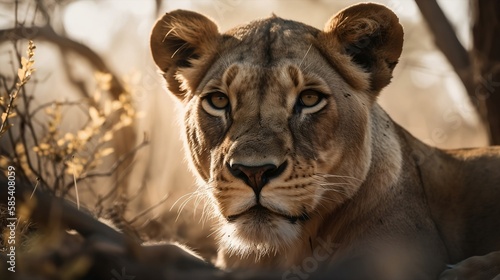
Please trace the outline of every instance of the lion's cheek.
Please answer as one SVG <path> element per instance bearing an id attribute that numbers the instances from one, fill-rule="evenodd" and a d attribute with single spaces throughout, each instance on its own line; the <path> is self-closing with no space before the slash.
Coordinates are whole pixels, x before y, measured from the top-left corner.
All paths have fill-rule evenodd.
<path id="1" fill-rule="evenodd" d="M 186 140 L 185 143 L 184 148 L 189 154 L 188 159 L 190 163 L 190 166 L 193 171 L 196 171 L 203 181 L 207 182 L 210 176 L 210 160 L 205 157 L 200 151 L 197 143 L 197 139 L 196 135 L 194 131 L 191 127 L 186 127 L 185 136 Z"/>
<path id="2" fill-rule="evenodd" d="M 213 167 L 221 164 L 218 162 L 221 158 L 213 158 L 215 156 L 223 154 L 221 144 L 224 133 L 224 128 L 223 124 L 219 119 L 209 116 L 205 113 L 192 109 L 193 111 L 187 110 L 184 121 L 185 127 L 185 136 L 188 150 L 190 154 L 191 162 L 194 168 L 206 183 L 211 180 L 216 168 L 220 169 L 220 167 Z"/>

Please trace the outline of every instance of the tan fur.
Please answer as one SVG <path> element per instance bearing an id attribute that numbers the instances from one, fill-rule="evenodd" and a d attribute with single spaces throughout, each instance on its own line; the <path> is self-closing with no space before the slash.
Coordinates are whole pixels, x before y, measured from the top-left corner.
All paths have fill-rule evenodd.
<path id="1" fill-rule="evenodd" d="M 395 14 L 385 7 L 377 4 L 359 4 L 343 10 L 330 19 L 323 31 L 300 23 L 275 17 L 252 22 L 220 34 L 215 24 L 200 14 L 179 10 L 166 14 L 154 27 L 151 37 L 152 56 L 166 79 L 169 89 L 183 103 L 186 146 L 191 163 L 212 206 L 220 242 L 219 266 L 226 268 L 278 268 L 284 270 L 284 279 L 305 279 L 295 270 L 311 258 L 338 273 L 344 272 L 365 279 L 433 279 L 443 271 L 446 263 L 456 263 L 475 255 L 487 255 L 479 259 L 493 264 L 499 254 L 486 254 L 500 249 L 500 205 L 500 148 L 450 151 L 437 150 L 422 143 L 392 121 L 376 102 L 379 91 L 389 83 L 402 50 L 403 31 Z M 299 100 L 303 93 L 312 90 L 324 97 L 313 107 L 302 106 Z M 229 102 L 226 108 L 214 108 L 210 100 L 214 92 L 223 93 Z M 476 270 L 475 261 L 466 261 L 442 275 Z M 355 266 L 341 265 L 355 261 Z"/>

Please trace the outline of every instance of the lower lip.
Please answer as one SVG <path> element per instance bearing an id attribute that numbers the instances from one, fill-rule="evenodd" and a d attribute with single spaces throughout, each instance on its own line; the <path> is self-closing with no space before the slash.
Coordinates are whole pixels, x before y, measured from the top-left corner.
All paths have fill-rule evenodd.
<path id="1" fill-rule="evenodd" d="M 226 217 L 227 222 L 233 222 L 237 220 L 239 218 L 244 215 L 251 215 L 252 213 L 256 213 L 260 215 L 264 214 L 268 215 L 272 215 L 279 216 L 287 220 L 291 223 L 294 224 L 298 221 L 305 221 L 310 218 L 306 214 L 299 216 L 289 216 L 277 213 L 270 210 L 261 206 L 254 206 L 249 209 L 239 214 L 233 215 Z"/>

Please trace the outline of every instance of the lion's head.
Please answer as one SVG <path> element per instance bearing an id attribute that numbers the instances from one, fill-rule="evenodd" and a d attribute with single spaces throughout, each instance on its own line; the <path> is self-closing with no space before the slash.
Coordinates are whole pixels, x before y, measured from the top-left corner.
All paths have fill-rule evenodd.
<path id="1" fill-rule="evenodd" d="M 343 10 L 331 18 L 322 31 L 298 22 L 282 19 L 275 16 L 238 27 L 221 34 L 214 23 L 204 16 L 193 12 L 178 10 L 166 14 L 156 23 L 151 36 L 151 46 L 153 57 L 167 82 L 169 90 L 177 97 L 183 106 L 186 143 L 190 161 L 202 180 L 202 188 L 210 194 L 221 222 L 221 241 L 226 248 L 240 254 L 255 252 L 262 254 L 292 246 L 322 217 L 333 211 L 356 194 L 370 169 L 372 155 L 371 112 L 378 94 L 390 81 L 402 49 L 403 32 L 396 16 L 384 6 L 373 4 L 360 4 Z"/>

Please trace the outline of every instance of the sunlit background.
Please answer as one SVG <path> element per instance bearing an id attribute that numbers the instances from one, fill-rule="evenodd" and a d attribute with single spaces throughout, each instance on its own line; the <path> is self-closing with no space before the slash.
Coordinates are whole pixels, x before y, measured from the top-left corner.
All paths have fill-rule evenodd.
<path id="1" fill-rule="evenodd" d="M 321 29 L 326 21 L 339 10 L 360 1 L 292 0 L 229 0 L 205 1 L 169 0 L 161 2 L 161 12 L 157 14 L 155 1 L 137 0 L 84 0 L 80 1 L 64 1 L 65 4 L 53 6 L 52 24 L 57 31 L 65 32 L 68 37 L 86 45 L 102 56 L 109 65 L 126 83 L 133 93 L 134 104 L 144 115 L 136 124 L 138 139 L 145 133 L 151 138 L 150 145 L 141 151 L 136 158 L 130 184 L 134 188 L 145 185 L 138 194 L 141 198 L 129 212 L 131 217 L 166 198 L 165 202 L 145 215 L 144 219 L 159 218 L 160 237 L 180 239 L 194 247 L 201 247 L 197 241 L 207 237 L 210 227 L 206 224 L 201 231 L 200 213 L 203 209 L 203 203 L 195 214 L 195 199 L 191 200 L 179 214 L 179 210 L 196 188 L 183 156 L 181 139 L 173 101 L 168 94 L 151 58 L 149 48 L 149 37 L 151 28 L 158 17 L 165 12 L 177 9 L 188 9 L 205 14 L 218 23 L 221 31 L 257 18 L 267 17 L 274 13 L 281 17 L 303 22 Z M 417 7 L 412 0 L 376 1 L 387 5 L 399 16 L 405 31 L 405 44 L 401 59 L 395 70 L 393 81 L 381 94 L 379 102 L 389 113 L 393 119 L 428 144 L 444 148 L 453 148 L 469 146 L 483 146 L 487 144 L 485 132 L 474 109 L 467 98 L 464 88 L 443 55 L 436 48 Z M 51 44 L 36 40 L 36 85 L 28 85 L 40 103 L 52 100 L 80 100 L 79 92 L 66 76 L 68 69 L 62 64 L 60 51 Z M 468 0 L 440 0 L 439 3 L 454 26 L 461 41 L 465 46 L 470 46 L 470 18 Z M 69 56 L 70 68 L 74 76 L 87 81 L 86 87 L 92 87 L 93 72 L 87 63 L 74 54 Z M 0 46 L 1 75 L 12 75 L 12 47 L 4 41 Z M 0 28 L 12 28 L 14 20 L 13 4 L 0 3 Z M 33 5 L 24 4 L 19 6 L 19 15 L 29 20 Z M 78 114 L 72 116 L 70 112 L 66 112 L 67 117 L 63 123 L 69 129 L 79 118 Z M 80 189 L 83 195 L 86 189 Z"/>

